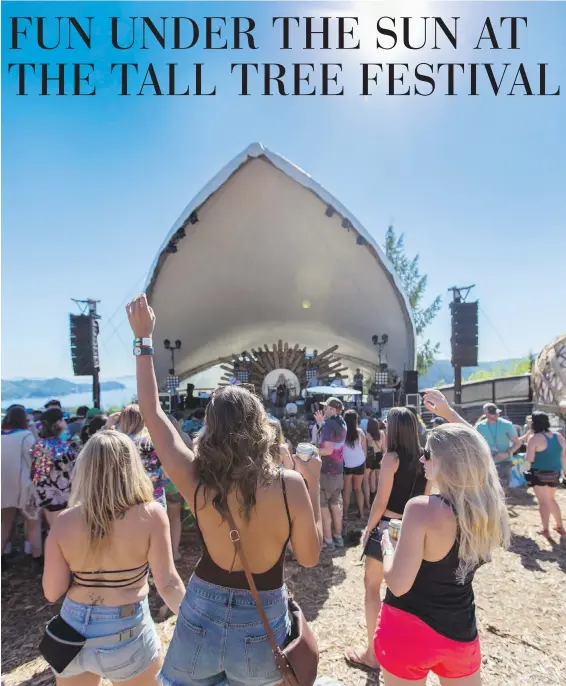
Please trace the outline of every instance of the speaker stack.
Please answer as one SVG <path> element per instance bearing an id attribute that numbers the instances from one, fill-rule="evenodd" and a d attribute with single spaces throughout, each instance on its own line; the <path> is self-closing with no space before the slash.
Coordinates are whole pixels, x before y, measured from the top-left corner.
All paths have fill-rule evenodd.
<path id="1" fill-rule="evenodd" d="M 452 312 L 452 336 L 451 340 L 452 354 L 452 365 L 456 367 L 476 367 L 478 364 L 478 301 L 474 302 L 452 302 L 450 305 Z"/>
<path id="2" fill-rule="evenodd" d="M 97 320 L 88 315 L 76 315 L 70 314 L 70 327 L 71 353 L 74 375 L 79 376 L 92 376 L 99 371 L 100 367 L 98 345 L 98 341 L 99 325 Z"/>

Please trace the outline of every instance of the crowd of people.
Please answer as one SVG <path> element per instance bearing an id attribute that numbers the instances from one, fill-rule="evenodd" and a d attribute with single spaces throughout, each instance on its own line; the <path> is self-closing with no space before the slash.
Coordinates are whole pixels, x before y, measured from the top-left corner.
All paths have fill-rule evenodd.
<path id="1" fill-rule="evenodd" d="M 386 686 L 423 683 L 431 670 L 445 683 L 480 684 L 481 653 L 475 615 L 473 581 L 476 570 L 509 544 L 510 532 L 505 497 L 511 456 L 526 441 L 529 479 L 539 503 L 544 535 L 548 536 L 551 516 L 560 535 L 566 535 L 555 496 L 561 473 L 566 471 L 566 440 L 551 430 L 548 415 L 537 411 L 522 437 L 490 406 L 484 407 L 485 418 L 474 428 L 453 410 L 438 389 L 424 392 L 424 405 L 437 419 L 428 430 L 414 407 L 391 408 L 385 423 L 368 413 L 345 408 L 340 398 L 329 398 L 309 421 L 299 416 L 296 404 L 288 403 L 281 421 L 269 416 L 259 398 L 246 386 L 232 385 L 215 390 L 203 415 L 190 420 L 198 424 L 194 440 L 187 434 L 188 424 L 164 412 L 160 404 L 150 342 L 156 318 L 143 295 L 127 305 L 128 316 L 135 337 L 138 403 L 109 416 L 96 409 L 80 408 L 74 421 L 66 423 L 60 404 L 54 401 L 37 417 L 20 406 L 10 407 L 2 423 L 2 550 L 6 551 L 17 512 L 21 512 L 34 565 L 42 566 L 42 528 L 48 527 L 42 585 L 48 602 L 64 599 L 59 615 L 50 622 L 40 648 L 62 686 L 91 686 L 103 678 L 127 684 L 266 686 L 313 683 L 318 656 L 314 640 L 286 586 L 284 568 L 288 551 L 302 567 L 317 566 L 320 555 L 345 547 L 344 522 L 353 521 L 363 529 L 366 642 L 344 655 L 351 667 L 383 673 Z M 186 587 L 177 571 L 183 501 L 190 507 L 202 545 L 202 555 Z M 150 578 L 166 606 L 177 616 L 173 638 L 164 654 L 149 607 Z M 294 663 L 291 647 L 301 644 L 301 667 Z M 289 681 L 289 669 L 299 676 Z"/>

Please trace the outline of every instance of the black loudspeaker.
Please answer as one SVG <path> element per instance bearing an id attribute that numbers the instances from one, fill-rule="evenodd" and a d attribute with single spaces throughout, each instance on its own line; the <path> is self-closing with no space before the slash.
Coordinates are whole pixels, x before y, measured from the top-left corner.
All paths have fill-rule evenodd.
<path id="1" fill-rule="evenodd" d="M 70 315 L 70 330 L 71 352 L 74 374 L 77 376 L 91 376 L 100 368 L 98 348 L 98 334 L 99 330 L 98 321 L 87 315 Z"/>
<path id="2" fill-rule="evenodd" d="M 478 301 L 472 303 L 456 302 L 451 303 L 452 317 L 452 336 L 451 340 L 452 350 L 452 365 L 462 367 L 475 367 L 478 363 Z"/>
<path id="3" fill-rule="evenodd" d="M 414 394 L 418 393 L 418 371 L 414 370 L 409 370 L 404 372 L 404 394 Z"/>

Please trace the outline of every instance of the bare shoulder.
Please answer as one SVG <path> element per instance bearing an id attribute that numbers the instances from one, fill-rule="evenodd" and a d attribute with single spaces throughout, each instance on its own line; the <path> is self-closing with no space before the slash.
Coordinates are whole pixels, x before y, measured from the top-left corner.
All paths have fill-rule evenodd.
<path id="1" fill-rule="evenodd" d="M 159 526 L 168 520 L 166 511 L 162 504 L 153 500 L 151 503 L 140 505 L 138 510 L 141 517 L 148 517 L 151 523 L 157 526 Z"/>
<path id="2" fill-rule="evenodd" d="M 399 464 L 399 460 L 398 456 L 396 452 L 391 452 L 387 451 L 383 457 L 381 464 L 381 469 L 389 469 L 395 471 L 398 469 Z"/>
<path id="3" fill-rule="evenodd" d="M 79 505 L 63 510 L 55 519 L 51 527 L 50 532 L 55 538 L 62 534 L 68 534 L 78 527 L 84 525 L 84 519 L 83 514 Z"/>
<path id="4" fill-rule="evenodd" d="M 566 446 L 566 440 L 562 434 L 558 432 L 554 432 L 557 437 L 559 442 L 563 447 Z"/>
<path id="5" fill-rule="evenodd" d="M 294 470 L 288 469 L 283 469 L 283 478 L 285 485 L 286 492 L 289 494 L 297 494 L 300 492 L 304 491 L 306 487 L 303 476 L 298 472 Z"/>

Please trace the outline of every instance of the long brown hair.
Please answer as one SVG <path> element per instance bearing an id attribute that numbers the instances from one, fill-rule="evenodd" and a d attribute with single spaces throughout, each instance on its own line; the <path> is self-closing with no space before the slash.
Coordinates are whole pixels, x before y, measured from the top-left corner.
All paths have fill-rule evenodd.
<path id="1" fill-rule="evenodd" d="M 387 417 L 387 436 L 388 452 L 396 452 L 401 466 L 406 467 L 416 466 L 421 455 L 422 451 L 419 440 L 418 427 L 417 420 L 414 414 L 408 409 L 404 407 L 397 407 L 390 410 Z"/>
<path id="2" fill-rule="evenodd" d="M 273 483 L 278 475 L 279 451 L 275 429 L 270 423 L 262 403 L 256 395 L 238 385 L 231 385 L 214 391 L 206 410 L 205 423 L 195 442 L 195 451 L 198 463 L 198 474 L 207 491 L 214 491 L 213 506 L 224 518 L 227 511 L 227 497 L 229 492 L 236 488 L 244 517 L 248 520 L 256 502 L 257 486 Z"/>
<path id="3" fill-rule="evenodd" d="M 346 424 L 347 430 L 345 442 L 349 447 L 354 448 L 356 443 L 359 439 L 358 428 L 358 415 L 356 411 L 351 409 L 344 412 L 344 419 Z"/>
<path id="4" fill-rule="evenodd" d="M 374 441 L 379 442 L 381 439 L 381 433 L 378 421 L 374 418 L 369 418 L 367 425 L 367 432 L 371 437 Z"/>
<path id="5" fill-rule="evenodd" d="M 1 427 L 2 431 L 11 431 L 17 429 L 23 430 L 28 429 L 28 420 L 26 411 L 24 407 L 20 405 L 12 405 L 8 410 L 2 422 Z"/>

